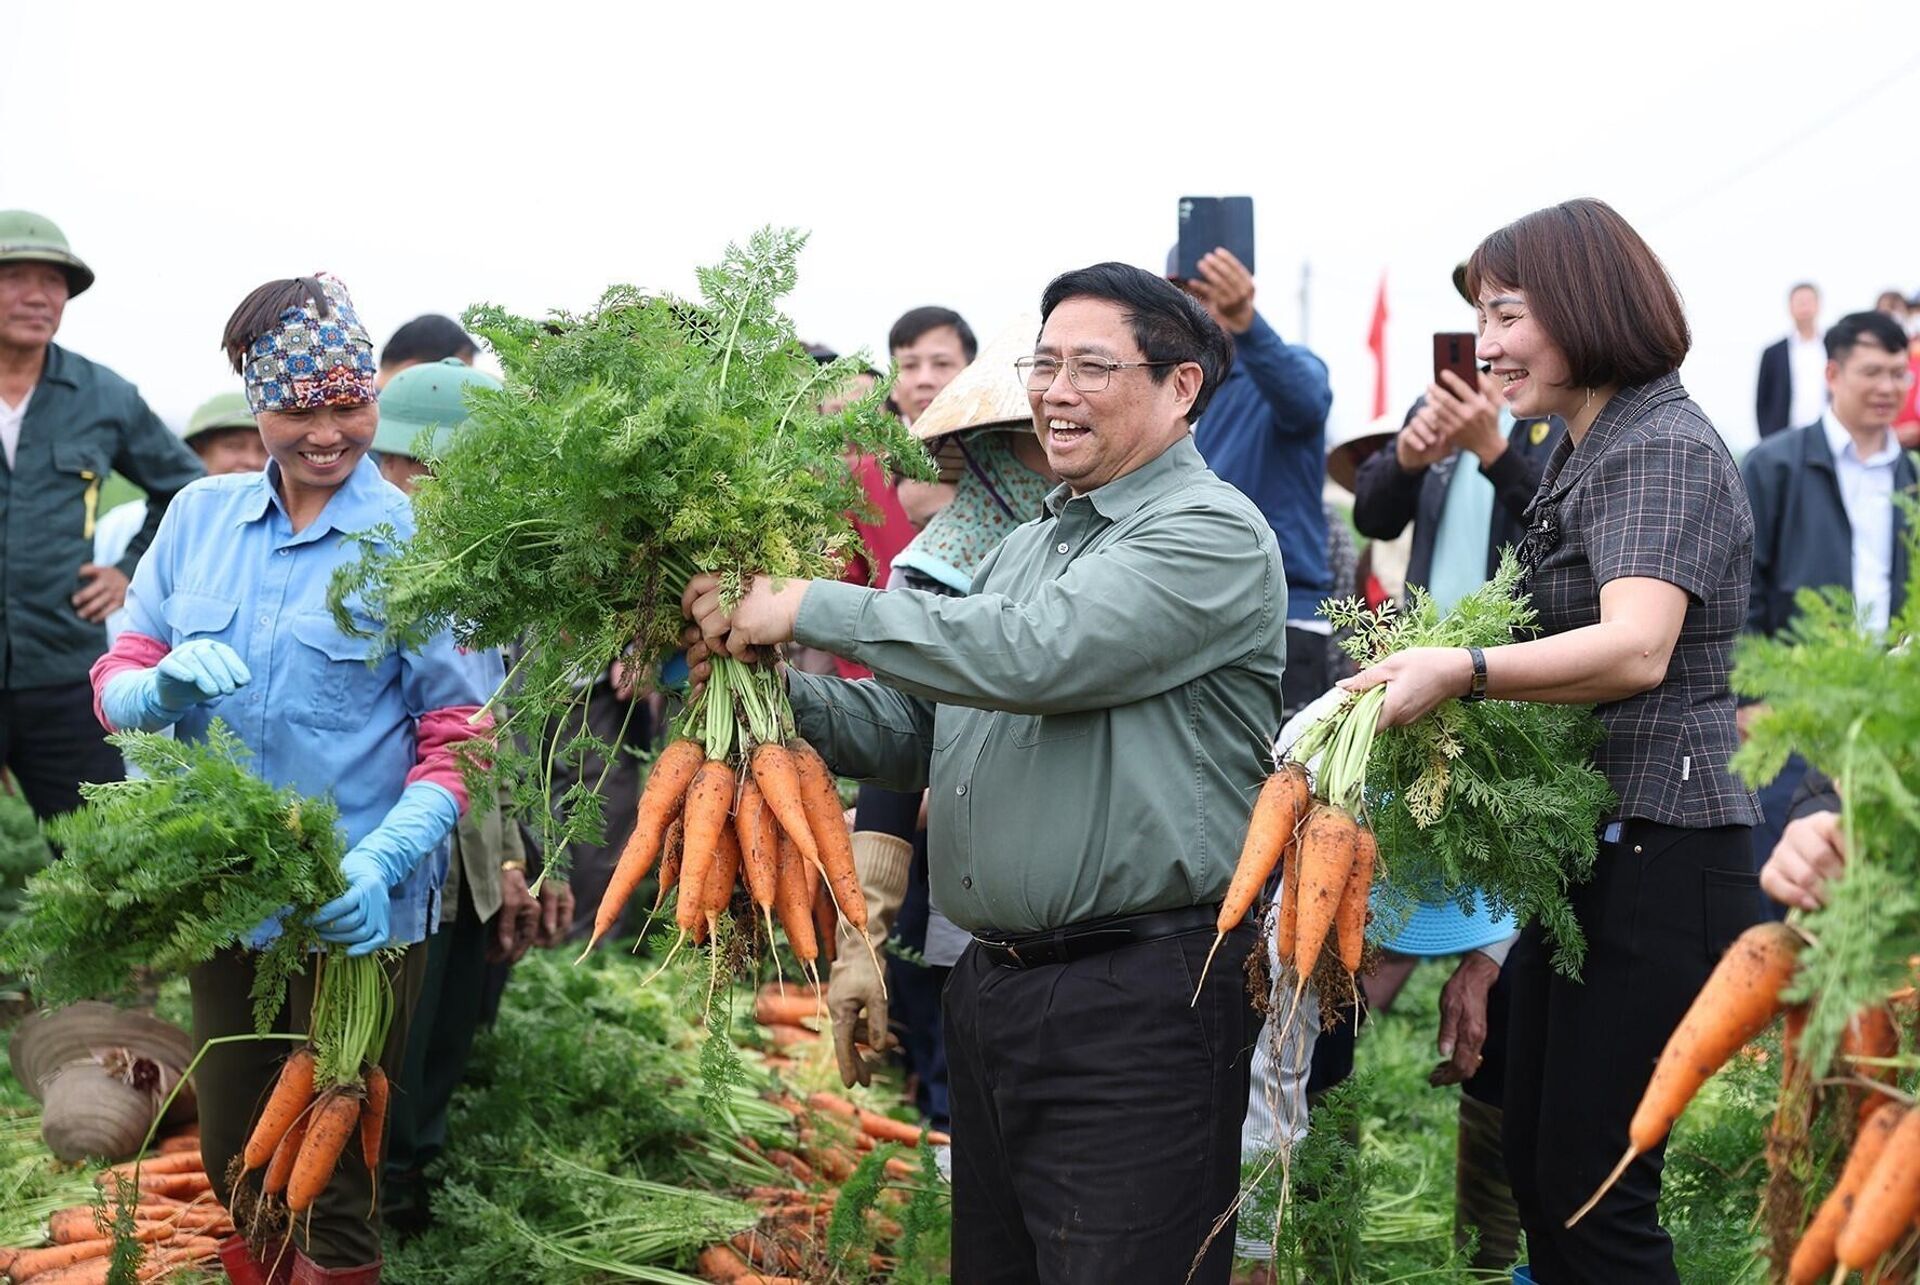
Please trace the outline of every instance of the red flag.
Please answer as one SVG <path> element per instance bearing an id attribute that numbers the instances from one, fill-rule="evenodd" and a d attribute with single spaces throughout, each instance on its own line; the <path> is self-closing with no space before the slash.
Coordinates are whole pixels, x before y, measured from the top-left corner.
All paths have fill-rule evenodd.
<path id="1" fill-rule="evenodd" d="M 1367 343 L 1375 362 L 1375 380 L 1372 417 L 1376 419 L 1387 414 L 1386 328 L 1388 317 L 1386 286 L 1386 273 L 1382 271 Z"/>

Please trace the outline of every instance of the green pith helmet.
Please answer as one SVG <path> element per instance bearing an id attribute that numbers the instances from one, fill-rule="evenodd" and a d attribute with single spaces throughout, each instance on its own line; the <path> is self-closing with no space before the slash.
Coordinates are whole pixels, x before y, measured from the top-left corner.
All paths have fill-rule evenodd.
<path id="1" fill-rule="evenodd" d="M 373 451 L 415 459 L 414 442 L 424 430 L 433 429 L 432 448 L 436 453 L 445 449 L 454 432 L 469 418 L 464 392 L 470 388 L 499 389 L 501 382 L 453 357 L 441 361 L 413 366 L 399 372 L 385 386 L 378 401 L 380 420 L 372 446 Z"/>
<path id="2" fill-rule="evenodd" d="M 181 435 L 182 439 L 189 441 L 202 433 L 231 429 L 256 429 L 256 421 L 243 392 L 224 392 L 216 395 L 200 405 L 193 413 Z"/>
<path id="3" fill-rule="evenodd" d="M 72 252 L 64 235 L 54 223 L 40 215 L 24 210 L 0 211 L 0 262 L 17 261 L 39 261 L 53 263 L 63 267 L 69 283 L 69 298 L 77 296 L 91 286 L 95 280 L 93 271 Z"/>

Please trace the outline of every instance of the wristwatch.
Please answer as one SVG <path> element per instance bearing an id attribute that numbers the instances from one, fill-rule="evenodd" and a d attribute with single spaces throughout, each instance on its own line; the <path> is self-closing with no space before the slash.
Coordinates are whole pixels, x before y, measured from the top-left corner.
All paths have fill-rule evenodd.
<path id="1" fill-rule="evenodd" d="M 1473 672 L 1469 692 L 1462 696 L 1462 700 L 1472 702 L 1486 699 L 1488 678 L 1486 664 L 1483 650 L 1477 646 L 1469 646 L 1467 650 L 1471 660 Z"/>
<path id="2" fill-rule="evenodd" d="M 521 858 L 511 858 L 501 862 L 500 868 L 501 872 L 516 871 L 524 873 L 527 868 L 527 862 Z"/>

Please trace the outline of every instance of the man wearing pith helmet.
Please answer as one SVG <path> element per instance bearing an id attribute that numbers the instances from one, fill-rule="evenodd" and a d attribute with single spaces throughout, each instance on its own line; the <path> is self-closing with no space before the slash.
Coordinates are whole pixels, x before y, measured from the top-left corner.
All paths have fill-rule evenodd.
<path id="1" fill-rule="evenodd" d="M 0 462 L 0 679 L 0 762 L 10 769 L 37 816 L 48 817 L 77 807 L 79 782 L 119 779 L 123 767 L 93 715 L 89 667 L 108 647 L 104 621 L 122 604 L 133 569 L 152 540 L 171 497 L 203 472 L 198 459 L 143 401 L 133 385 L 112 371 L 53 342 L 68 302 L 94 284 L 94 274 L 51 220 L 24 210 L 0 211 Z M 113 565 L 97 562 L 93 547 L 101 487 L 111 473 L 121 474 L 148 494 L 146 519 Z"/>

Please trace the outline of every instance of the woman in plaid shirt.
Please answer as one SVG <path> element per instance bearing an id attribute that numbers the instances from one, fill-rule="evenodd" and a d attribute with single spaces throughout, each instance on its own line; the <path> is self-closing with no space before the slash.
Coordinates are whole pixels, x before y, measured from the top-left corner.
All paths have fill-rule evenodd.
<path id="1" fill-rule="evenodd" d="M 1527 928 L 1508 961 L 1512 999 L 1504 1153 L 1528 1238 L 1533 1278 L 1540 1282 L 1678 1282 L 1669 1239 L 1656 1218 L 1663 1149 L 1641 1156 L 1602 1203 L 1572 1230 L 1563 1225 L 1626 1149 L 1626 1128 L 1660 1050 L 1727 944 L 1758 916 L 1748 838 L 1758 807 L 1726 766 L 1737 745 L 1728 673 L 1748 594 L 1754 528 L 1739 474 L 1718 433 L 1682 387 L 1677 372 L 1691 341 L 1680 301 L 1658 258 L 1610 206 L 1584 198 L 1535 212 L 1486 238 L 1469 261 L 1467 281 L 1480 317 L 1479 359 L 1490 364 L 1516 417 L 1561 416 L 1570 431 L 1548 462 L 1520 551 L 1543 637 L 1489 649 L 1412 649 L 1349 680 L 1353 691 L 1390 682 L 1382 725 L 1409 723 L 1447 699 L 1483 697 L 1594 705 L 1609 734 L 1595 757 L 1620 799 L 1604 830 L 1594 879 L 1572 895 L 1590 946 L 1579 982 L 1553 974 L 1538 926 Z"/>

